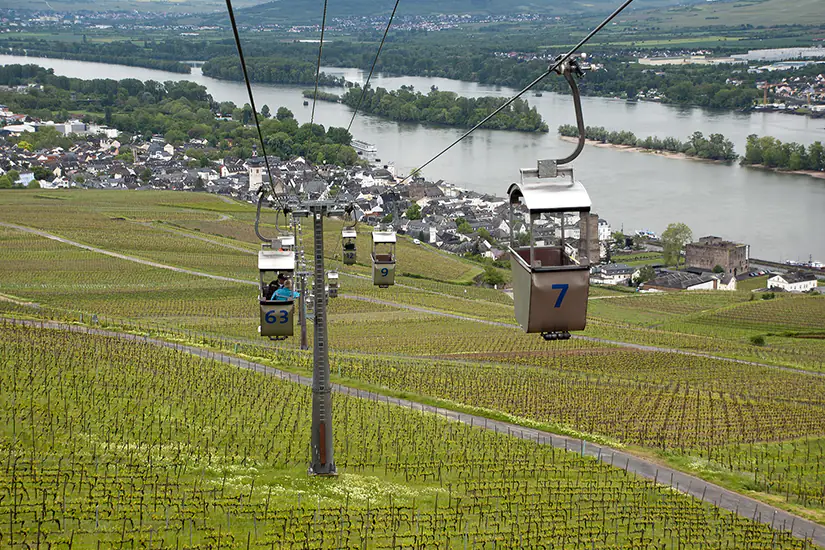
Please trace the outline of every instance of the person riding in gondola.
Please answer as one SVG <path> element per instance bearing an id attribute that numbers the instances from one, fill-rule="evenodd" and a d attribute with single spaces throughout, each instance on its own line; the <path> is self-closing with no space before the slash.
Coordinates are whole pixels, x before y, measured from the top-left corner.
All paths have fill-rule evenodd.
<path id="1" fill-rule="evenodd" d="M 283 285 L 278 288 L 272 295 L 271 299 L 274 301 L 287 301 L 295 299 L 300 297 L 300 293 L 292 291 L 292 282 L 290 279 L 286 279 Z"/>
<path id="2" fill-rule="evenodd" d="M 275 300 L 274 295 L 277 290 L 283 286 L 286 280 L 285 276 L 283 274 L 279 274 L 276 280 L 271 281 L 267 287 L 266 296 L 270 297 L 271 300 Z"/>

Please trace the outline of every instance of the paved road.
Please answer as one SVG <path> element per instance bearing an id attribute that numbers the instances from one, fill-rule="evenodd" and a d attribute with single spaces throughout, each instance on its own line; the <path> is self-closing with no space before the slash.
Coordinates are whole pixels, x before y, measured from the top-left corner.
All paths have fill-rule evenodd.
<path id="1" fill-rule="evenodd" d="M 385 396 L 372 392 L 335 384 L 332 391 L 359 398 L 383 402 L 401 407 L 439 415 L 450 420 L 501 433 L 589 456 L 602 462 L 673 488 L 680 492 L 782 531 L 791 531 L 795 537 L 812 540 L 816 545 L 825 548 L 825 527 L 698 478 L 635 456 L 617 449 L 518 425 L 422 404 L 407 400 Z M 52 329 L 58 329 L 87 334 L 103 335 L 132 341 L 148 343 L 189 353 L 203 358 L 212 359 L 250 370 L 311 387 L 311 378 L 290 373 L 218 352 L 141 336 L 79 326 L 48 322 L 15 320 L 15 323 Z"/>
<path id="2" fill-rule="evenodd" d="M 258 286 L 258 282 L 216 275 L 168 265 L 118 253 L 72 241 L 37 229 L 4 222 L 0 222 L 1 226 L 33 234 L 82 249 L 153 267 L 191 275 L 223 281 L 254 286 Z M 787 367 L 759 363 L 672 348 L 644 345 L 585 336 L 576 335 L 572 338 L 643 351 L 672 353 L 686 356 L 711 359 L 744 365 L 764 367 L 813 376 L 825 376 L 825 373 L 814 372 Z M 517 325 L 465 316 L 403 304 L 360 296 L 341 294 L 344 298 L 384 305 L 401 309 L 493 326 L 516 329 Z M 354 277 L 368 278 L 360 275 L 350 275 Z M 445 294 L 446 297 L 454 298 L 454 296 Z"/>

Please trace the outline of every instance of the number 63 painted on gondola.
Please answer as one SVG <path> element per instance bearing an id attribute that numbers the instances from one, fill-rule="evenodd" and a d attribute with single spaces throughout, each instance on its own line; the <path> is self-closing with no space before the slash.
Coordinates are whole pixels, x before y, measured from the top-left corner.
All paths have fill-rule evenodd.
<path id="1" fill-rule="evenodd" d="M 285 324 L 289 322 L 289 312 L 285 310 L 279 311 L 270 311 L 266 313 L 265 318 L 266 323 L 271 324 Z"/>

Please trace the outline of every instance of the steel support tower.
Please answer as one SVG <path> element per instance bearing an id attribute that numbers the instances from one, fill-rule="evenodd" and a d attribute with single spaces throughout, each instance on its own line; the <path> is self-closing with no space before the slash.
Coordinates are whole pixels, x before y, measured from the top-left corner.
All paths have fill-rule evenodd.
<path id="1" fill-rule="evenodd" d="M 304 204 L 305 210 L 293 214 L 304 217 L 311 217 L 313 221 L 314 259 L 314 309 L 313 373 L 312 388 L 313 397 L 312 414 L 311 459 L 309 470 L 310 475 L 337 475 L 334 459 L 332 415 L 332 402 L 328 348 L 327 315 L 327 297 L 325 287 L 324 246 L 323 223 L 324 217 L 333 214 L 341 215 L 343 211 L 330 201 L 313 201 Z"/>

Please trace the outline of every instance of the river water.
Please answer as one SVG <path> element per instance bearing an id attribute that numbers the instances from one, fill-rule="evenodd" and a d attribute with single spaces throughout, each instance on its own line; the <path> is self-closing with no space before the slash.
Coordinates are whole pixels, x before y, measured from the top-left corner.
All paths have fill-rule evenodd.
<path id="1" fill-rule="evenodd" d="M 690 225 L 696 237 L 711 234 L 751 244 L 752 256 L 775 260 L 807 260 L 810 254 L 816 260 L 825 260 L 825 180 L 746 169 L 735 165 L 721 165 L 589 146 L 574 164 L 576 175 L 589 189 L 595 210 L 616 229 L 649 229 L 659 233 L 671 222 L 680 221 Z M 559 124 L 575 123 L 571 97 L 545 92 L 543 97 L 525 96 L 531 105 L 535 105 L 552 130 L 544 135 L 479 130 L 423 171 L 427 179 L 441 179 L 472 190 L 499 195 L 518 177 L 518 168 L 534 166 L 538 158 L 560 158 L 574 146 L 559 139 L 554 130 Z M 615 130 L 631 130 L 639 136 L 672 136 L 684 140 L 693 132 L 720 133 L 732 140 L 743 154 L 747 135 L 754 133 L 807 144 L 825 140 L 825 120 L 775 113 L 741 114 L 599 98 L 583 98 L 585 123 Z M 359 114 L 351 131 L 356 138 L 376 144 L 383 162 L 394 162 L 401 173 L 406 173 L 428 160 L 464 132 L 459 129 L 402 124 Z M 80 78 L 132 78 L 161 81 L 186 79 L 202 84 L 217 101 L 247 102 L 246 90 L 242 83 L 221 81 L 203 76 L 198 68 L 190 76 L 140 68 L 84 62 L 0 55 L 0 64 L 31 63 L 54 69 L 56 74 Z M 515 92 L 511 89 L 454 80 L 374 75 L 372 85 L 395 89 L 407 84 L 424 93 L 433 85 L 468 96 L 490 95 L 508 96 Z M 268 104 L 273 111 L 282 105 L 292 110 L 300 122 L 309 122 L 311 107 L 304 107 L 301 86 L 255 85 L 256 105 Z M 341 104 L 318 102 L 314 120 L 326 126 L 347 126 L 352 112 Z M 349 80 L 361 83 L 366 76 L 361 70 L 326 68 L 327 73 L 344 76 Z M 340 94 L 341 89 L 326 89 Z"/>

